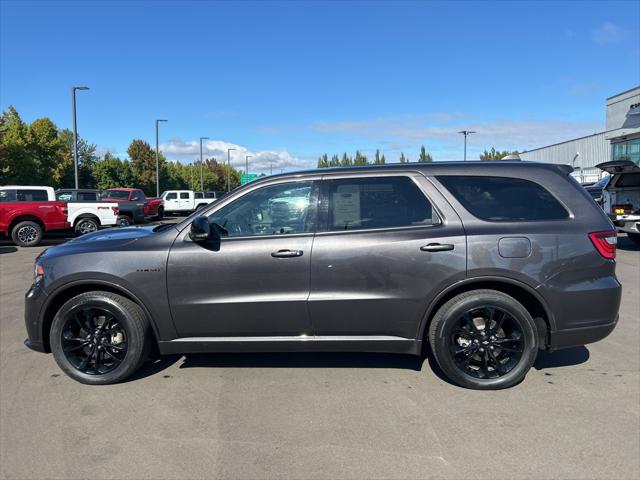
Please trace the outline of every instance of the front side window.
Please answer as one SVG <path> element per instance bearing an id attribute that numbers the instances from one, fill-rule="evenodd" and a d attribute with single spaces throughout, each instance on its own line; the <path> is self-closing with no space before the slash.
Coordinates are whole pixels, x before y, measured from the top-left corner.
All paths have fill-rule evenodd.
<path id="1" fill-rule="evenodd" d="M 16 190 L 0 190 L 0 202 L 15 202 L 17 199 Z"/>
<path id="2" fill-rule="evenodd" d="M 165 200 L 173 200 L 177 199 L 177 193 L 175 192 L 171 192 L 173 193 L 167 193 L 165 197 Z"/>
<path id="3" fill-rule="evenodd" d="M 89 201 L 87 202 L 96 201 L 97 197 L 96 193 L 92 192 L 79 192 L 78 191 L 77 196 L 78 201 Z"/>
<path id="4" fill-rule="evenodd" d="M 437 178 L 472 215 L 483 220 L 494 221 L 533 221 L 567 219 L 569 215 L 567 211 L 550 192 L 540 185 L 531 181 L 517 178 L 481 176 L 438 176 Z"/>
<path id="5" fill-rule="evenodd" d="M 189 199 L 189 193 L 187 192 L 181 192 L 180 195 L 180 199 Z"/>
<path id="6" fill-rule="evenodd" d="M 250 192 L 222 208 L 209 216 L 210 222 L 217 224 L 225 229 L 230 237 L 294 234 L 311 232 L 314 228 L 310 210 L 313 181 L 287 183 L 268 186 Z"/>
<path id="7" fill-rule="evenodd" d="M 46 190 L 17 190 L 17 200 L 20 201 L 30 202 L 33 201 L 48 201 L 48 196 Z"/>
<path id="8" fill-rule="evenodd" d="M 423 226 L 438 224 L 440 219 L 435 213 L 430 202 L 410 178 L 399 176 L 389 177 L 327 180 L 328 188 L 329 211 L 328 218 L 328 230 L 335 231 Z"/>

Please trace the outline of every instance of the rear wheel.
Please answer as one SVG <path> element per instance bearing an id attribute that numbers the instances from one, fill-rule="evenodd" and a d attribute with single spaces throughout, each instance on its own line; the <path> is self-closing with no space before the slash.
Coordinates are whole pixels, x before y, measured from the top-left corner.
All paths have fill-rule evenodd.
<path id="1" fill-rule="evenodd" d="M 78 295 L 65 303 L 56 314 L 52 323 L 50 335 L 51 350 L 58 365 L 71 378 L 85 384 L 110 384 L 122 381 L 138 370 L 146 357 L 150 344 L 147 321 L 143 311 L 138 305 L 126 298 L 110 292 L 93 291 Z"/>
<path id="2" fill-rule="evenodd" d="M 43 228 L 38 223 L 31 221 L 23 221 L 15 225 L 11 232 L 11 238 L 16 245 L 23 247 L 32 247 L 37 245 L 41 242 L 43 235 Z"/>
<path id="3" fill-rule="evenodd" d="M 133 224 L 131 218 L 125 215 L 122 215 L 117 218 L 117 226 L 120 227 L 125 227 L 129 226 Z"/>
<path id="4" fill-rule="evenodd" d="M 98 230 L 99 224 L 97 220 L 93 218 L 81 218 L 76 224 L 76 229 L 75 227 L 76 233 L 81 235 L 94 232 Z"/>
<path id="5" fill-rule="evenodd" d="M 159 207 L 158 210 L 156 219 L 158 220 L 162 220 L 164 217 L 164 207 Z"/>
<path id="6" fill-rule="evenodd" d="M 455 383 L 461 386 L 474 389 L 498 389 L 510 387 L 521 381 L 534 363 L 537 355 L 538 343 L 535 323 L 526 309 L 513 298 L 501 292 L 492 290 L 477 290 L 463 293 L 450 300 L 441 307 L 433 318 L 429 331 L 429 341 L 436 360 L 446 375 Z"/>
<path id="7" fill-rule="evenodd" d="M 640 246 L 640 234 L 632 233 L 628 233 L 628 238 L 635 244 L 639 246 Z"/>

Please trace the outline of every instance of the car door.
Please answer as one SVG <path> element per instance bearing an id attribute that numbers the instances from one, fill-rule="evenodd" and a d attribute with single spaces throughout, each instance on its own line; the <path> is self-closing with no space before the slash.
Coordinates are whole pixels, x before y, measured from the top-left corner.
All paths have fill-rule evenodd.
<path id="1" fill-rule="evenodd" d="M 314 332 L 319 336 L 360 336 L 416 338 L 428 305 L 446 286 L 464 278 L 466 267 L 466 243 L 461 221 L 450 206 L 428 180 L 420 174 L 408 172 L 382 175 L 327 177 L 322 180 L 319 225 L 313 247 L 309 309 Z"/>
<path id="2" fill-rule="evenodd" d="M 165 204 L 165 211 L 172 212 L 170 211 L 175 211 L 179 210 L 178 205 L 179 205 L 177 192 L 168 192 L 164 198 Z"/>
<path id="3" fill-rule="evenodd" d="M 195 243 L 188 235 L 189 227 L 185 228 L 177 238 L 170 251 L 167 267 L 167 281 L 171 312 L 180 337 L 263 337 L 307 335 L 311 333 L 307 305 L 311 251 L 316 223 L 317 186 L 314 179 L 291 181 L 278 181 L 268 185 L 257 185 L 214 207 L 210 207 L 204 212 L 213 227 L 218 225 L 227 231 L 219 242 Z"/>
<path id="4" fill-rule="evenodd" d="M 190 199 L 190 192 L 182 191 L 184 192 L 179 192 L 179 209 L 184 211 L 191 210 L 192 208 L 193 203 Z"/>

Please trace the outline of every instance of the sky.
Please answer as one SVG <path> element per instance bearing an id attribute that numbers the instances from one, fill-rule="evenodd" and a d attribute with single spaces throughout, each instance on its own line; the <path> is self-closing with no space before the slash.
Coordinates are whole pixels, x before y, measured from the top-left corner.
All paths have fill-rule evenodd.
<path id="1" fill-rule="evenodd" d="M 108 151 L 125 158 L 128 144 L 138 137 L 155 146 L 155 119 L 168 119 L 160 127 L 160 148 L 169 159 L 191 162 L 199 158 L 199 137 L 210 137 L 203 143 L 205 156 L 224 160 L 230 147 L 232 164 L 242 167 L 250 154 L 250 172 L 288 171 L 315 166 L 318 155 L 360 151 L 370 156 L 379 148 L 389 161 L 397 161 L 401 151 L 414 162 L 423 144 L 437 161 L 462 159 L 464 142 L 459 130 L 475 130 L 468 143 L 468 158 L 476 158 L 486 148 L 527 150 L 604 130 L 606 98 L 640 84 L 640 1 L 573 1 L 325 2 L 103 1 L 36 2 L 0 0 L 0 109 L 13 105 L 26 122 L 49 116 L 60 128 L 71 128 L 71 86 L 87 85 L 91 90 L 77 92 L 78 133 L 103 153 Z"/>

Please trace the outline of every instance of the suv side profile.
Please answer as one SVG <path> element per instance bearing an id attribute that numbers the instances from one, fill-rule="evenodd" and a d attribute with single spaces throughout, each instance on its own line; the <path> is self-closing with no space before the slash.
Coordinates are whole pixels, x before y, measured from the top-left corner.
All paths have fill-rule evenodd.
<path id="1" fill-rule="evenodd" d="M 246 185 L 174 225 L 169 224 L 90 234 L 47 250 L 35 261 L 35 280 L 26 297 L 27 347 L 53 354 L 63 372 L 85 384 L 110 384 L 127 378 L 142 364 L 152 343 L 163 354 L 202 352 L 330 351 L 390 352 L 421 355 L 427 343 L 439 365 L 452 382 L 473 389 L 507 388 L 523 380 L 540 349 L 552 350 L 590 343 L 606 337 L 616 326 L 622 289 L 615 275 L 616 235 L 606 215 L 571 176 L 569 166 L 507 161 L 503 162 L 446 162 L 325 169 L 266 177 Z M 109 262 L 102 261 L 105 252 L 117 252 Z"/>

